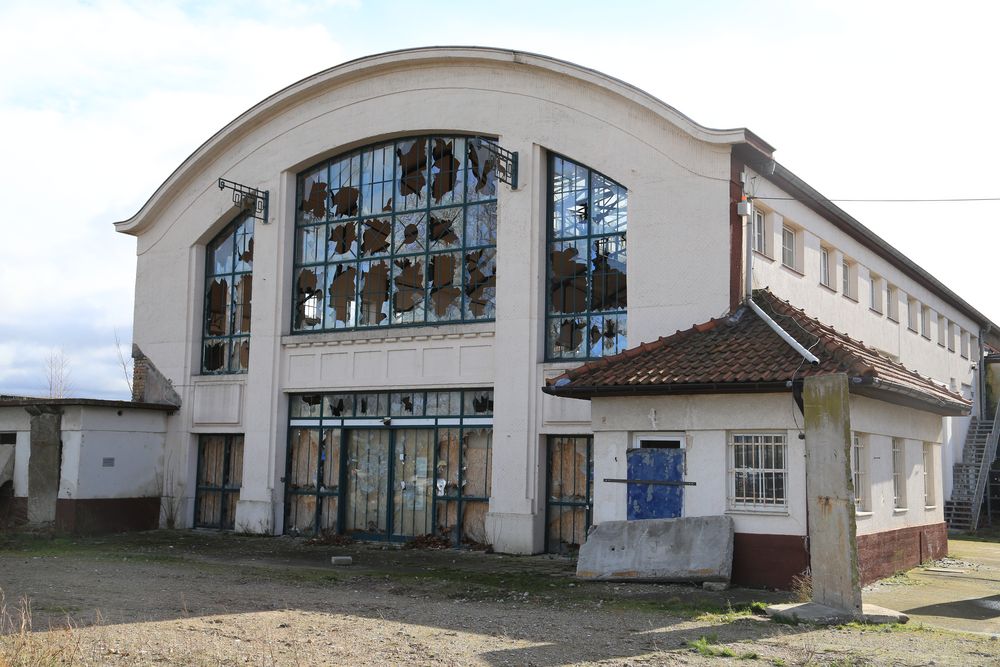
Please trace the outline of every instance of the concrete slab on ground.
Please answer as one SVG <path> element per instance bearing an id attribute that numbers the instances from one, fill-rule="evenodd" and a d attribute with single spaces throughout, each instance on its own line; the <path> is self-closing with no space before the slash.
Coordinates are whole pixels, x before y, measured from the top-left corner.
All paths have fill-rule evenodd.
<path id="1" fill-rule="evenodd" d="M 604 522 L 594 526 L 578 553 L 577 576 L 584 579 L 613 581 L 678 582 L 728 582 L 731 576 L 734 526 L 730 516 L 707 516 L 671 519 L 652 519 Z"/>
<path id="2" fill-rule="evenodd" d="M 898 609 L 910 616 L 913 623 L 954 630 L 1000 636 L 1000 543 L 982 542 L 951 538 L 949 542 L 949 557 L 929 567 L 915 568 L 904 575 L 890 578 L 866 587 L 862 595 L 865 602 Z"/>
<path id="3" fill-rule="evenodd" d="M 874 605 L 864 604 L 860 618 L 851 612 L 834 608 L 814 602 L 779 604 L 768 606 L 765 611 L 768 616 L 777 620 L 785 622 L 810 624 L 815 625 L 839 625 L 855 621 L 859 621 L 872 624 L 906 623 L 908 619 L 906 614 Z"/>

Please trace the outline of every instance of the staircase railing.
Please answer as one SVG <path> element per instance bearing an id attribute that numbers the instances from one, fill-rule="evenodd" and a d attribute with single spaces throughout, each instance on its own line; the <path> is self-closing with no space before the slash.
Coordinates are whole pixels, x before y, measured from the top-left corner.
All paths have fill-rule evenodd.
<path id="1" fill-rule="evenodd" d="M 986 487 L 989 479 L 989 471 L 995 458 L 1000 436 L 1000 405 L 994 415 L 992 428 L 988 437 L 983 457 L 978 474 L 975 493 L 971 509 L 971 515 L 970 531 L 977 530 Z"/>

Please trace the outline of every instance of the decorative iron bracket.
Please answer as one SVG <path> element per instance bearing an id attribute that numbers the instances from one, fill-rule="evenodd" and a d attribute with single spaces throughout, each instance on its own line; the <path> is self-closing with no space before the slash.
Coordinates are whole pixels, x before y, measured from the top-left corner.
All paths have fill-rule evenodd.
<path id="1" fill-rule="evenodd" d="M 516 190 L 518 186 L 518 152 L 513 152 L 505 149 L 495 142 L 485 139 L 480 139 L 481 144 L 490 151 L 494 166 L 494 170 L 499 180 L 510 185 L 512 189 Z"/>
<path id="2" fill-rule="evenodd" d="M 241 210 L 250 212 L 253 218 L 268 225 L 268 214 L 269 192 L 236 183 L 219 177 L 218 184 L 219 190 L 229 189 L 233 191 L 232 200 Z"/>

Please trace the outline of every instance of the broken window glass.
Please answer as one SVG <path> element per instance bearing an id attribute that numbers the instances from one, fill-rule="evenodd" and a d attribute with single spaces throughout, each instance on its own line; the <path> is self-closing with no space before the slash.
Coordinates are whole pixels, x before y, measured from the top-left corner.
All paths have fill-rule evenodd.
<path id="1" fill-rule="evenodd" d="M 428 279 L 428 295 L 430 311 L 428 315 L 428 320 L 450 321 L 460 319 L 461 301 L 461 266 L 458 253 L 441 253 L 431 255 Z"/>
<path id="2" fill-rule="evenodd" d="M 353 325 L 356 308 L 356 281 L 357 273 L 356 264 L 344 264 L 331 265 L 332 276 L 329 286 L 329 296 L 326 314 L 326 326 L 336 328 L 349 327 Z"/>
<path id="3" fill-rule="evenodd" d="M 466 390 L 464 393 L 464 414 L 467 416 L 487 416 L 493 414 L 493 391 L 491 390 Z"/>
<path id="4" fill-rule="evenodd" d="M 393 278 L 393 311 L 395 324 L 424 322 L 424 280 L 423 255 L 415 257 L 402 257 L 394 261 Z"/>
<path id="5" fill-rule="evenodd" d="M 324 292 L 324 267 L 312 267 L 300 269 L 296 278 L 296 299 L 295 303 L 296 323 L 296 328 L 300 330 L 317 329 L 321 328 L 322 323 Z"/>
<path id="6" fill-rule="evenodd" d="M 338 261 L 357 258 L 357 222 L 350 222 L 333 224 L 329 225 L 329 234 L 327 238 L 327 261 Z M 316 261 L 323 261 L 323 257 L 319 255 Z M 304 259 L 299 262 L 305 264 L 310 262 Z"/>
<path id="7" fill-rule="evenodd" d="M 356 413 L 358 417 L 381 417 L 389 415 L 389 405 L 388 394 L 382 393 L 369 393 L 365 394 L 358 394 L 356 401 Z"/>
<path id="8" fill-rule="evenodd" d="M 299 211 L 295 240 L 295 304 L 292 327 L 295 332 L 492 319 L 495 315 L 496 184 L 491 153 L 477 139 L 458 136 L 435 136 L 427 138 L 405 138 L 370 146 L 329 161 L 299 177 Z M 325 197 L 309 198 L 313 190 L 326 192 Z"/>
<path id="9" fill-rule="evenodd" d="M 325 166 L 300 177 L 300 190 L 299 194 L 300 200 L 298 208 L 298 221 L 305 223 L 312 223 L 322 221 L 326 219 L 329 192 L 327 168 Z"/>
<path id="10" fill-rule="evenodd" d="M 496 248 L 491 248 L 469 251 L 465 256 L 465 272 L 464 276 L 465 294 L 465 320 L 480 319 L 491 319 L 495 317 L 496 288 Z"/>
<path id="11" fill-rule="evenodd" d="M 424 394 L 421 392 L 404 392 L 390 394 L 390 415 L 403 417 L 422 416 L 424 413 Z"/>
<path id="12" fill-rule="evenodd" d="M 432 251 L 461 247 L 462 221 L 462 208 L 436 209 L 430 213 L 429 232 L 429 244 Z"/>
<path id="13" fill-rule="evenodd" d="M 389 294 L 389 263 L 385 260 L 380 260 L 360 263 L 360 303 L 358 324 L 362 326 L 380 326 L 388 324 Z"/>
<path id="14" fill-rule="evenodd" d="M 466 201 L 473 201 L 496 198 L 496 166 L 492 151 L 484 145 L 482 141 L 477 138 L 467 138 L 466 165 Z"/>
<path id="15" fill-rule="evenodd" d="M 224 228 L 206 247 L 206 263 L 202 365 L 202 373 L 238 373 L 247 371 L 249 357 L 249 336 L 251 325 L 253 240 L 253 221 L 249 214 L 243 213 Z"/>
<path id="16" fill-rule="evenodd" d="M 354 413 L 354 394 L 331 394 L 324 396 L 324 401 L 323 414 L 324 418 L 337 418 L 352 417 Z"/>
<path id="17" fill-rule="evenodd" d="M 548 257 L 548 319 L 546 327 L 546 355 L 548 359 L 565 359 L 599 358 L 622 351 L 626 346 L 627 275 L 626 246 L 627 218 L 627 190 L 607 177 L 567 159 L 553 155 L 550 159 L 550 234 Z"/>
<path id="18" fill-rule="evenodd" d="M 444 205 L 454 203 L 461 203 L 463 198 L 463 155 L 464 139 L 452 137 L 447 138 L 437 137 L 431 139 L 431 193 L 433 205 Z"/>
<path id="19" fill-rule="evenodd" d="M 396 142 L 395 156 L 397 209 L 411 210 L 426 204 L 427 176 L 427 140 L 423 138 Z"/>
<path id="20" fill-rule="evenodd" d="M 394 243 L 394 251 L 399 254 L 422 252 L 426 249 L 427 232 L 426 227 L 427 213 L 409 213 L 400 215 L 395 218 Z"/>
<path id="21" fill-rule="evenodd" d="M 360 155 L 355 155 L 333 162 L 330 166 L 330 217 L 336 219 L 358 216 L 360 209 L 360 182 L 361 160 Z"/>

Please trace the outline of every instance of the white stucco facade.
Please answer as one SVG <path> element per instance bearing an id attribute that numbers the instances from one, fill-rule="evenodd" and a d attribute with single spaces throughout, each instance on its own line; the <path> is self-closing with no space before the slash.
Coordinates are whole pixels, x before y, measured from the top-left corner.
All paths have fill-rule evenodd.
<path id="1" fill-rule="evenodd" d="M 276 534 L 284 530 L 290 395 L 310 393 L 491 388 L 493 392 L 491 491 L 485 529 L 499 552 L 538 553 L 544 545 L 547 434 L 591 434 L 592 417 L 588 403 L 543 395 L 542 385 L 574 363 L 545 361 L 545 329 L 549 156 L 556 153 L 613 179 L 628 190 L 628 346 L 660 337 L 726 312 L 733 300 L 730 178 L 736 144 L 769 154 L 771 148 L 745 130 L 710 130 L 631 86 L 598 73 L 545 57 L 495 49 L 431 48 L 385 54 L 348 63 L 293 84 L 246 112 L 197 149 L 168 179 L 133 218 L 116 224 L 117 230 L 138 237 L 134 340 L 181 396 L 181 407 L 168 421 L 164 455 L 164 494 L 177 503 L 183 525 L 194 524 L 199 435 L 243 435 L 241 481 L 234 528 Z M 492 321 L 297 334 L 292 331 L 297 175 L 313 165 L 359 147 L 394 138 L 437 134 L 493 136 L 504 149 L 518 152 L 518 184 L 497 186 L 496 307 Z M 973 384 L 968 367 L 905 329 L 869 315 L 866 308 L 817 286 L 811 267 L 821 238 L 896 284 L 900 290 L 944 312 L 968 332 L 977 325 L 934 293 L 902 276 L 818 214 L 784 201 L 781 209 L 803 229 L 804 275 L 784 272 L 777 262 L 758 261 L 754 280 L 819 318 L 885 350 L 939 380 Z M 228 193 L 218 189 L 219 177 L 270 192 L 268 220 L 254 225 L 253 294 L 248 372 L 207 376 L 201 370 L 207 244 L 238 215 Z M 680 401 L 635 400 L 628 408 L 633 417 L 661 410 L 660 423 L 689 434 L 689 473 L 703 481 L 689 491 L 685 505 L 704 514 L 725 512 L 724 459 L 696 453 L 723 451 L 729 429 L 776 428 L 793 435 L 796 423 L 787 398 L 762 394 L 720 411 L 709 397 Z M 596 468 L 618 473 L 616 455 L 628 442 L 621 415 L 593 415 Z M 784 516 L 736 516 L 741 529 L 802 535 L 804 518 L 794 506 Z M 594 485 L 594 520 L 619 516 L 622 489 Z M 925 423 L 912 439 L 942 442 L 940 419 L 935 428 Z M 872 433 L 895 435 L 895 417 L 887 424 L 872 417 Z M 946 468 L 960 428 L 946 427 Z M 791 461 L 800 444 L 789 435 Z"/>

